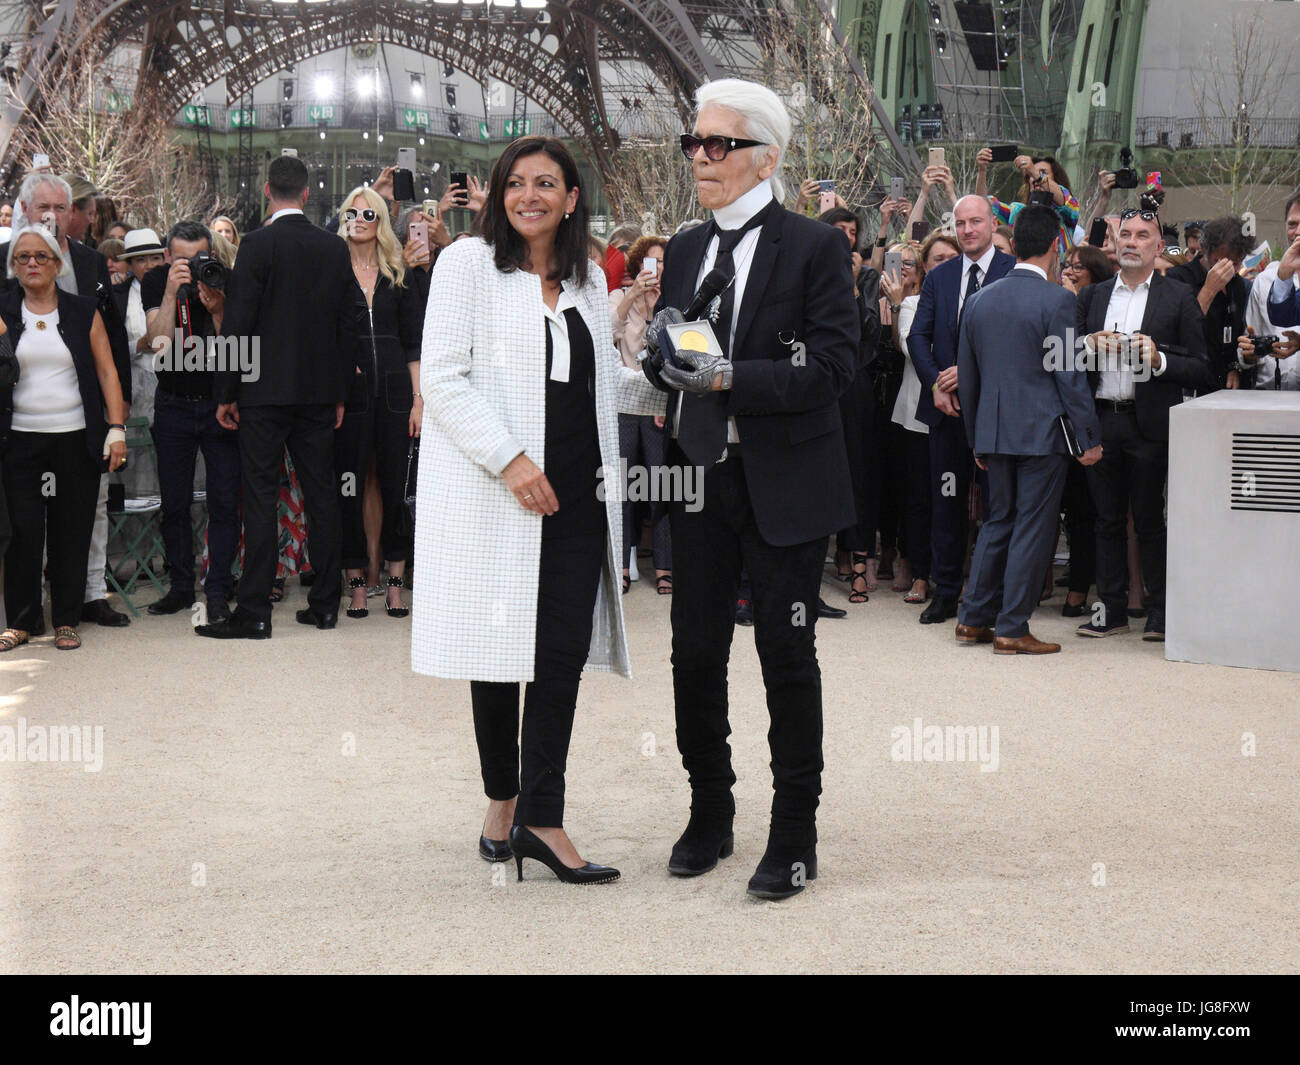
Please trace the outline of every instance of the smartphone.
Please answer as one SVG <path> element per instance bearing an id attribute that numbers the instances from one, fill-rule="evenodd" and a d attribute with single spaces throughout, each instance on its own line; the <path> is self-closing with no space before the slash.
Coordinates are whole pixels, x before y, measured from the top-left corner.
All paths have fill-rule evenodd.
<path id="1" fill-rule="evenodd" d="M 643 260 L 642 272 L 653 271 L 656 277 L 658 276 L 661 264 L 657 256 L 646 256 Z"/>
<path id="2" fill-rule="evenodd" d="M 430 217 L 436 217 L 438 206 L 438 200 L 424 200 L 422 204 L 422 210 L 424 214 Z"/>
<path id="3" fill-rule="evenodd" d="M 1088 242 L 1091 246 L 1099 248 L 1103 246 L 1106 240 L 1108 233 L 1108 228 L 1106 219 L 1103 215 L 1095 218 L 1090 228 L 1088 236 Z"/>
<path id="4" fill-rule="evenodd" d="M 422 263 L 427 262 L 429 258 L 429 242 L 428 223 L 423 221 L 412 221 L 408 228 L 408 237 L 420 244 L 423 250 L 418 261 Z"/>
<path id="5" fill-rule="evenodd" d="M 834 182 L 822 182 L 822 189 L 819 193 L 818 201 L 819 205 L 819 213 L 823 213 L 832 209 L 836 206 L 836 196 L 833 190 Z M 827 185 L 831 186 L 828 190 Z"/>
<path id="6" fill-rule="evenodd" d="M 905 182 L 903 177 L 892 177 L 890 180 L 890 197 L 896 199 L 904 197 L 905 193 Z"/>
<path id="7" fill-rule="evenodd" d="M 911 236 L 912 240 L 918 242 L 924 241 L 931 231 L 931 227 L 928 221 L 922 219 L 912 223 Z"/>
<path id="8" fill-rule="evenodd" d="M 281 149 L 281 155 L 286 156 L 297 157 L 299 152 L 294 148 L 286 147 Z"/>
<path id="9" fill-rule="evenodd" d="M 412 147 L 403 147 L 398 149 L 396 167 L 402 169 L 413 172 L 416 166 L 416 150 Z"/>
<path id="10" fill-rule="evenodd" d="M 451 171 L 449 177 L 451 184 L 459 186 L 462 191 L 457 195 L 457 201 L 460 205 L 464 206 L 468 204 L 469 197 L 468 190 L 468 173 L 461 171 Z"/>
<path id="11" fill-rule="evenodd" d="M 50 160 L 48 154 L 34 154 L 32 165 L 33 169 L 49 168 L 50 164 Z"/>
<path id="12" fill-rule="evenodd" d="M 414 177 L 412 170 L 398 168 L 393 171 L 393 196 L 396 201 L 406 202 L 415 200 Z"/>
<path id="13" fill-rule="evenodd" d="M 893 251 L 887 251 L 884 257 L 884 273 L 891 275 L 901 280 L 902 274 L 902 257 L 901 252 Z"/>
<path id="14" fill-rule="evenodd" d="M 1012 162 L 1018 157 L 1019 153 L 1018 145 L 1010 144 L 1008 145 L 991 146 L 992 162 Z"/>
<path id="15" fill-rule="evenodd" d="M 930 146 L 928 154 L 928 165 L 932 167 L 942 167 L 946 166 L 946 157 L 945 148 L 941 146 Z"/>

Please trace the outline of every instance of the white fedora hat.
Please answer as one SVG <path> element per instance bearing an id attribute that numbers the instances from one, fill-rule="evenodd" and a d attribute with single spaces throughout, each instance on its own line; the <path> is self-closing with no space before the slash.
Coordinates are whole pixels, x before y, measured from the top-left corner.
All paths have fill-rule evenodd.
<path id="1" fill-rule="evenodd" d="M 164 247 L 155 231 L 149 228 L 130 230 L 124 239 L 125 249 L 117 258 L 121 260 L 147 254 L 158 254 L 164 252 Z"/>

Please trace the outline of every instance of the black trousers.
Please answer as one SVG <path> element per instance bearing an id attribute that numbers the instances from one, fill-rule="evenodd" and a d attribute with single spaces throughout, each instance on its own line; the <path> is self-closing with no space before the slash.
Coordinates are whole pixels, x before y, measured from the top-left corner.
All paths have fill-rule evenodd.
<path id="1" fill-rule="evenodd" d="M 876 548 L 876 529 L 879 514 L 880 476 L 876 406 L 874 396 L 874 375 L 867 369 L 859 369 L 849 387 L 838 399 L 849 467 L 855 514 L 854 524 L 836 533 L 836 544 L 839 551 L 862 552 L 874 557 Z"/>
<path id="2" fill-rule="evenodd" d="M 1062 503 L 1065 526 L 1069 543 L 1069 591 L 1086 595 L 1096 578 L 1096 511 L 1086 468 L 1077 462 L 1070 462 Z"/>
<path id="3" fill-rule="evenodd" d="M 910 557 L 905 516 L 906 472 L 905 430 L 892 421 L 892 412 L 901 384 L 901 372 L 879 371 L 876 376 L 875 392 L 876 410 L 875 418 L 879 475 L 877 479 L 878 490 L 877 519 L 882 550 L 892 549 L 898 554 Z"/>
<path id="4" fill-rule="evenodd" d="M 738 585 L 743 564 L 752 586 L 754 636 L 767 696 L 773 788 L 770 841 L 803 847 L 816 842 L 815 814 L 819 799 L 823 766 L 821 677 L 815 649 L 815 625 L 827 537 L 789 547 L 774 547 L 759 536 L 744 476 L 742 454 L 712 467 L 703 476 L 702 508 L 691 513 L 680 500 L 669 508 L 673 540 L 672 659 L 677 744 L 692 787 L 691 818 L 730 825 L 735 808 L 731 790 L 736 780 L 730 759 L 727 675 Z M 687 461 L 675 444 L 670 446 L 668 462 L 681 465 Z"/>
<path id="5" fill-rule="evenodd" d="M 518 683 L 471 681 L 473 717 L 485 792 L 490 799 L 506 800 L 519 795 L 514 823 L 538 827 L 561 827 L 563 823 L 566 766 L 581 672 L 588 657 L 596 599 L 606 544 L 606 533 L 542 539 L 537 611 L 534 680 L 526 685 L 521 734 Z"/>
<path id="6" fill-rule="evenodd" d="M 931 572 L 931 513 L 930 446 L 928 434 L 911 431 L 895 425 L 902 437 L 901 447 L 904 459 L 904 514 L 906 553 L 914 579 L 929 579 Z"/>
<path id="7" fill-rule="evenodd" d="M 639 464 L 651 470 L 662 465 L 664 457 L 664 431 L 654 425 L 654 416 L 620 413 L 618 417 L 621 458 L 631 467 Z M 671 570 L 671 546 L 666 505 L 660 502 L 650 502 L 653 521 L 653 560 L 655 569 Z M 623 568 L 630 568 L 630 560 L 640 541 L 640 525 L 633 519 L 638 504 L 627 499 L 623 504 Z"/>
<path id="8" fill-rule="evenodd" d="M 384 391 L 378 396 L 367 396 L 364 376 L 357 375 L 362 386 L 359 397 L 350 400 L 341 426 L 334 435 L 335 467 L 338 478 L 342 536 L 342 568 L 347 569 L 365 569 L 369 564 L 364 522 L 364 491 L 370 458 L 373 453 L 382 502 L 382 520 L 380 542 L 384 560 L 391 562 L 405 562 L 412 556 L 412 537 L 402 535 L 408 450 L 412 441 L 409 433 L 410 401 L 404 410 L 392 410 Z"/>
<path id="9" fill-rule="evenodd" d="M 944 416 L 937 426 L 932 426 L 929 433 L 931 501 L 931 575 L 936 585 L 936 594 L 956 598 L 961 590 L 969 529 L 970 487 L 974 464 L 961 417 Z"/>
<path id="10" fill-rule="evenodd" d="M 233 583 L 232 570 L 238 543 L 239 523 L 240 454 L 238 434 L 222 427 L 216 420 L 216 402 L 209 400 L 197 401 L 184 399 L 159 388 L 156 393 L 153 429 L 162 508 L 162 531 L 173 589 L 192 594 L 195 586 L 194 541 L 191 517 L 196 457 L 201 448 L 204 460 L 208 526 L 209 566 L 205 589 L 208 599 L 228 600 Z"/>
<path id="11" fill-rule="evenodd" d="M 78 625 L 84 597 L 89 548 L 95 519 L 101 471 L 87 451 L 85 430 L 61 433 L 11 431 L 2 462 L 4 491 L 12 530 L 4 567 L 4 592 L 8 626 L 28 632 L 45 631 L 41 597 L 43 552 L 47 557 L 50 577 L 52 622 L 55 627 Z"/>
<path id="12" fill-rule="evenodd" d="M 1113 624 L 1126 624 L 1129 576 L 1127 557 L 1127 514 L 1131 505 L 1145 585 L 1149 591 L 1152 611 L 1164 612 L 1165 596 L 1167 534 L 1164 515 L 1164 492 L 1168 469 L 1168 441 L 1147 439 L 1140 432 L 1134 410 L 1118 413 L 1098 405 L 1104 457 L 1087 471 L 1096 509 L 1096 580 L 1099 596 Z"/>
<path id="13" fill-rule="evenodd" d="M 272 605 L 269 599 L 278 561 L 278 531 L 277 512 L 282 454 L 287 445 L 303 494 L 313 569 L 317 576 L 308 595 L 309 605 L 318 613 L 337 613 L 339 600 L 340 546 L 340 522 L 333 447 L 335 407 L 330 404 L 240 407 L 239 431 L 245 535 L 244 565 L 238 593 L 239 610 L 257 620 L 270 621 Z"/>

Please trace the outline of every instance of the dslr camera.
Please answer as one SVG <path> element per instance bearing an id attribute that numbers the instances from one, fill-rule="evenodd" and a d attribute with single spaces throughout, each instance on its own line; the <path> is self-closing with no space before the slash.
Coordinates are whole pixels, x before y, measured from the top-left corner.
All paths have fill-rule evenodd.
<path id="1" fill-rule="evenodd" d="M 194 281 L 200 282 L 211 288 L 224 291 L 229 277 L 229 269 L 218 259 L 208 252 L 201 252 L 188 260 L 191 276 Z"/>
<path id="2" fill-rule="evenodd" d="M 1121 168 L 1115 171 L 1115 189 L 1134 189 L 1138 187 L 1139 177 L 1137 170 L 1133 166 L 1133 153 L 1129 147 L 1123 147 L 1120 154 Z"/>
<path id="3" fill-rule="evenodd" d="M 1273 348 L 1281 342 L 1280 337 L 1276 336 L 1262 336 L 1252 338 L 1253 342 L 1253 353 L 1257 359 L 1262 359 L 1273 354 Z"/>

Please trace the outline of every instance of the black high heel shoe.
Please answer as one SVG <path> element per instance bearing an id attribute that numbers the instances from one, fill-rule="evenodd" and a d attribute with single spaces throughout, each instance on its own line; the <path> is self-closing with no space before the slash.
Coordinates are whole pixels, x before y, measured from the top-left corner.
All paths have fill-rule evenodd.
<path id="1" fill-rule="evenodd" d="M 509 840 L 491 840 L 481 834 L 478 848 L 480 857 L 487 861 L 494 863 L 501 862 L 508 862 L 513 856 Z"/>
<path id="2" fill-rule="evenodd" d="M 509 843 L 517 864 L 518 880 L 522 882 L 522 864 L 525 857 L 531 858 L 545 864 L 562 882 L 581 885 L 607 883 L 618 879 L 621 875 L 619 870 L 590 863 L 576 869 L 565 866 L 547 845 L 525 826 L 516 825 L 511 830 Z"/>
<path id="3" fill-rule="evenodd" d="M 409 608 L 405 607 L 395 607 L 389 606 L 386 601 L 385 609 L 388 616 L 396 618 L 406 618 L 409 614 Z M 387 581 L 388 588 L 396 587 L 400 589 L 404 587 L 404 578 L 399 576 L 388 576 Z"/>

